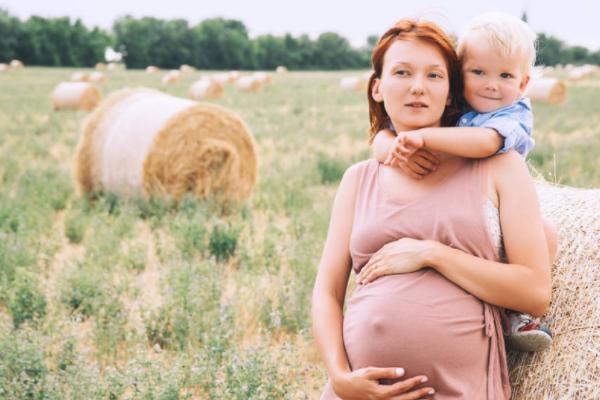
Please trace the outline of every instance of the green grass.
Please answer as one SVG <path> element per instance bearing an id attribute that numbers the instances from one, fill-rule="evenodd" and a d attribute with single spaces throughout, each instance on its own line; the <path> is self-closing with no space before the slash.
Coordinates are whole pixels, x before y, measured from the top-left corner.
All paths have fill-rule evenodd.
<path id="1" fill-rule="evenodd" d="M 310 295 L 329 220 L 335 188 L 347 166 L 370 155 L 366 141 L 368 124 L 366 95 L 341 92 L 337 82 L 348 72 L 301 72 L 275 76 L 273 85 L 256 94 L 239 94 L 229 85 L 218 103 L 235 111 L 246 121 L 256 137 L 259 160 L 259 180 L 251 200 L 245 205 L 225 206 L 188 197 L 178 204 L 156 198 L 126 201 L 102 192 L 94 202 L 78 198 L 72 184 L 72 160 L 85 112 L 53 112 L 48 95 L 59 81 L 68 79 L 73 69 L 28 68 L 0 76 L 0 325 L 0 398 L 13 399 L 286 399 L 311 399 L 317 397 L 325 381 L 325 371 L 318 357 L 310 331 Z M 534 104 L 536 146 L 528 161 L 550 181 L 582 187 L 600 187 L 600 136 L 600 86 L 569 84 L 567 102 L 561 106 Z M 187 75 L 175 86 L 161 87 L 159 76 L 137 71 L 109 72 L 108 82 L 99 87 L 104 96 L 124 86 L 151 86 L 185 98 L 189 84 L 201 74 Z"/>

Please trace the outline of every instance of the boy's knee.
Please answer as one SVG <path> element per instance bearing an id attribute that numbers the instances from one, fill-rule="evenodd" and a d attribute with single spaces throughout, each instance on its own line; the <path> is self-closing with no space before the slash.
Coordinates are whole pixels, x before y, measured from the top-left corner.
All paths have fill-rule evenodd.
<path id="1" fill-rule="evenodd" d="M 544 231 L 546 238 L 551 262 L 554 262 L 555 258 L 558 248 L 558 232 L 554 224 L 544 219 L 543 222 Z"/>

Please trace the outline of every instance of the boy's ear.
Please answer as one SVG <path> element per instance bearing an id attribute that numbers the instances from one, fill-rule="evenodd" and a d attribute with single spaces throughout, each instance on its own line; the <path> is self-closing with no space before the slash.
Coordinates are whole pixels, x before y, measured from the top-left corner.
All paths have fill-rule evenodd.
<path id="1" fill-rule="evenodd" d="M 528 74 L 523 76 L 519 89 L 520 89 L 521 93 L 525 90 L 530 80 L 530 75 Z"/>
<path id="2" fill-rule="evenodd" d="M 374 100 L 379 103 L 383 102 L 383 97 L 380 91 L 380 79 L 376 77 L 373 81 L 373 84 L 371 90 L 371 95 Z"/>

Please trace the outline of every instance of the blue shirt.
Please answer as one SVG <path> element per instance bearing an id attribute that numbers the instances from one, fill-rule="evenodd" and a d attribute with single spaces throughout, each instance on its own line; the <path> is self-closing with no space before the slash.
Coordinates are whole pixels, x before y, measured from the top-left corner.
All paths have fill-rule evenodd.
<path id="1" fill-rule="evenodd" d="M 529 151 L 533 148 L 535 142 L 532 137 L 533 121 L 533 117 L 530 100 L 527 98 L 521 98 L 517 102 L 490 112 L 482 113 L 474 111 L 470 111 L 460 117 L 457 126 L 462 127 L 471 127 L 490 128 L 496 130 L 504 139 L 504 143 L 502 148 L 496 154 L 506 153 L 509 149 L 513 149 L 525 157 Z"/>

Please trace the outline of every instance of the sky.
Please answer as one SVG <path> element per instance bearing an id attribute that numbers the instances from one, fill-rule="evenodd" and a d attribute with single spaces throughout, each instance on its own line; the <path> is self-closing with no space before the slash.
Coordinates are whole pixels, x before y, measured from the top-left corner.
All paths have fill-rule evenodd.
<path id="1" fill-rule="evenodd" d="M 397 20 L 406 17 L 424 17 L 436 21 L 450 33 L 458 34 L 464 25 L 473 17 L 485 11 L 500 11 L 520 16 L 526 9 L 529 23 L 536 32 L 543 32 L 558 37 L 569 45 L 580 45 L 595 51 L 600 49 L 600 0 L 495 0 L 487 1 L 465 0 L 440 1 L 414 0 L 410 1 L 394 0 L 379 1 L 303 0 L 287 1 L 245 0 L 171 0 L 163 1 L 141 0 L 102 0 L 98 1 L 74 0 L 0 0 L 0 7 L 7 9 L 10 14 L 25 19 L 32 15 L 47 17 L 68 16 L 81 19 L 88 27 L 97 26 L 109 29 L 116 18 L 125 15 L 136 17 L 151 16 L 163 19 L 184 18 L 193 25 L 207 18 L 220 17 L 241 20 L 248 29 L 251 37 L 269 33 L 276 35 L 290 33 L 295 36 L 307 33 L 313 38 L 326 31 L 335 32 L 345 37 L 355 46 L 363 45 L 369 35 L 380 35 Z"/>

